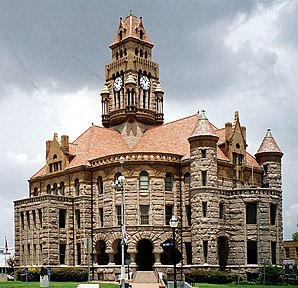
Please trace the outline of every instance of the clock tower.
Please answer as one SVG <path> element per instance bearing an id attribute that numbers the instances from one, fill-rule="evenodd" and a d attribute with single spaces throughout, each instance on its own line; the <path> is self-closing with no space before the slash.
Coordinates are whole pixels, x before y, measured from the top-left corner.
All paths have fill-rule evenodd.
<path id="1" fill-rule="evenodd" d="M 121 17 L 116 36 L 110 46 L 112 53 L 112 63 L 105 65 L 105 76 L 106 82 L 101 93 L 102 107 L 102 123 L 104 127 L 114 129 L 119 131 L 127 141 L 129 146 L 132 148 L 144 131 L 151 127 L 163 124 L 163 96 L 164 92 L 159 83 L 159 64 L 152 62 L 152 52 L 153 44 L 147 34 L 143 24 L 142 17 L 139 20 L 131 11 L 124 21 Z"/>

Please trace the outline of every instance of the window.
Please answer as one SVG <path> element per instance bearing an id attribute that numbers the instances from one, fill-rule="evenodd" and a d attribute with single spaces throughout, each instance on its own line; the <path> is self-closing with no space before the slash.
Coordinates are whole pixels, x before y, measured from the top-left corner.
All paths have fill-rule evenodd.
<path id="1" fill-rule="evenodd" d="M 247 241 L 247 264 L 258 264 L 257 251 L 257 242 L 255 241 Z"/>
<path id="2" fill-rule="evenodd" d="M 38 194 L 38 188 L 36 186 L 34 189 L 33 196 L 37 196 Z"/>
<path id="3" fill-rule="evenodd" d="M 79 196 L 80 194 L 80 183 L 78 178 L 76 178 L 74 183 L 75 185 L 75 190 L 76 196 Z"/>
<path id="4" fill-rule="evenodd" d="M 63 195 L 65 194 L 65 186 L 63 180 L 60 184 L 60 194 Z"/>
<path id="5" fill-rule="evenodd" d="M 168 172 L 167 174 L 166 172 L 165 179 L 165 191 L 172 191 L 173 187 L 173 178 L 172 174 Z"/>
<path id="6" fill-rule="evenodd" d="M 276 216 L 277 208 L 277 204 L 271 204 L 270 207 L 270 224 L 272 225 L 276 225 Z"/>
<path id="7" fill-rule="evenodd" d="M 206 158 L 206 153 L 207 155 L 206 150 L 207 149 L 202 149 L 201 152 L 201 158 Z"/>
<path id="8" fill-rule="evenodd" d="M 189 186 L 190 184 L 190 173 L 188 172 L 184 174 L 184 182 L 185 186 Z"/>
<path id="9" fill-rule="evenodd" d="M 142 171 L 141 173 L 140 171 L 139 178 L 139 189 L 142 190 L 148 190 L 149 188 L 149 176 L 148 172 L 144 171 Z"/>
<path id="10" fill-rule="evenodd" d="M 39 264 L 42 264 L 43 263 L 42 248 L 42 244 L 40 244 L 39 247 Z"/>
<path id="11" fill-rule="evenodd" d="M 219 205 L 219 219 L 224 219 L 224 202 L 221 202 Z"/>
<path id="12" fill-rule="evenodd" d="M 298 258 L 298 247 L 296 247 L 296 258 Z"/>
<path id="13" fill-rule="evenodd" d="M 103 208 L 99 208 L 99 226 L 102 227 L 104 226 L 104 221 L 103 212 Z"/>
<path id="14" fill-rule="evenodd" d="M 34 210 L 32 210 L 32 214 L 33 222 L 34 227 L 36 227 L 36 211 Z"/>
<path id="15" fill-rule="evenodd" d="M 47 186 L 47 194 L 51 194 L 51 185 L 49 183 Z"/>
<path id="16" fill-rule="evenodd" d="M 166 225 L 170 225 L 169 222 L 173 214 L 173 205 L 166 205 L 165 208 L 165 223 Z"/>
<path id="17" fill-rule="evenodd" d="M 276 242 L 271 242 L 271 264 L 274 265 L 276 264 Z"/>
<path id="18" fill-rule="evenodd" d="M 65 228 L 66 224 L 66 209 L 60 209 L 59 212 L 59 228 Z"/>
<path id="19" fill-rule="evenodd" d="M 246 203 L 246 223 L 249 224 L 257 224 L 257 203 Z"/>
<path id="20" fill-rule="evenodd" d="M 60 265 L 62 265 L 66 264 L 65 258 L 66 254 L 66 244 L 60 244 L 59 247 L 60 263 Z"/>
<path id="21" fill-rule="evenodd" d="M 268 164 L 264 164 L 263 167 L 265 173 L 268 173 Z"/>
<path id="22" fill-rule="evenodd" d="M 287 258 L 290 258 L 290 254 L 289 247 L 286 247 L 285 250 L 285 255 L 286 253 L 285 257 Z"/>
<path id="23" fill-rule="evenodd" d="M 97 179 L 98 192 L 99 194 L 103 194 L 103 181 L 101 176 L 100 175 Z"/>
<path id="24" fill-rule="evenodd" d="M 81 265 L 81 244 L 79 243 L 77 243 L 77 265 Z"/>
<path id="25" fill-rule="evenodd" d="M 207 184 L 207 171 L 201 171 L 202 179 L 202 186 L 206 186 Z"/>
<path id="26" fill-rule="evenodd" d="M 140 224 L 143 225 L 148 225 L 149 223 L 149 205 L 140 205 Z"/>
<path id="27" fill-rule="evenodd" d="M 208 241 L 206 240 L 204 241 L 203 242 L 203 247 L 204 261 L 206 264 L 208 261 Z"/>
<path id="28" fill-rule="evenodd" d="M 40 225 L 42 228 L 42 209 L 38 209 L 38 216 Z"/>
<path id="29" fill-rule="evenodd" d="M 57 183 L 54 183 L 53 186 L 53 194 L 56 195 L 58 194 L 58 190 Z"/>
<path id="30" fill-rule="evenodd" d="M 27 224 L 29 229 L 30 229 L 30 215 L 29 211 L 26 211 Z"/>
<path id="31" fill-rule="evenodd" d="M 119 204 L 117 207 L 116 205 L 116 209 L 117 219 L 116 218 L 117 221 L 117 225 L 121 225 L 121 207 Z"/>
<path id="32" fill-rule="evenodd" d="M 191 206 L 189 205 L 187 205 L 186 208 L 187 224 L 189 226 L 191 226 Z"/>
<path id="33" fill-rule="evenodd" d="M 24 214 L 25 213 L 21 212 L 21 223 L 23 230 L 24 228 Z"/>
<path id="34" fill-rule="evenodd" d="M 207 202 L 202 202 L 202 207 L 203 217 L 207 217 Z"/>
<path id="35" fill-rule="evenodd" d="M 30 244 L 27 245 L 27 250 L 28 260 L 30 263 L 31 253 L 30 248 Z"/>
<path id="36" fill-rule="evenodd" d="M 186 264 L 192 264 L 192 247 L 191 242 L 185 242 L 186 259 Z"/>
<path id="37" fill-rule="evenodd" d="M 75 209 L 75 215 L 77 228 L 80 229 L 81 227 L 80 212 L 81 211 L 77 209 L 76 211 Z"/>

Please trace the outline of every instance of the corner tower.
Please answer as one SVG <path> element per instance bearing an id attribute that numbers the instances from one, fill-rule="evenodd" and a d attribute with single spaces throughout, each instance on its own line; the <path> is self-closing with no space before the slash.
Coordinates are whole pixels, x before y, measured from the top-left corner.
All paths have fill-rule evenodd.
<path id="1" fill-rule="evenodd" d="M 123 20 L 120 18 L 117 34 L 110 46 L 112 53 L 112 63 L 105 65 L 105 78 L 106 82 L 103 90 L 101 94 L 102 98 L 102 123 L 104 127 L 117 130 L 125 137 L 136 136 L 150 127 L 163 124 L 163 91 L 160 86 L 159 81 L 159 64 L 152 62 L 152 48 L 154 46 L 146 32 L 143 24 L 142 17 L 138 18 L 130 12 L 128 16 Z"/>

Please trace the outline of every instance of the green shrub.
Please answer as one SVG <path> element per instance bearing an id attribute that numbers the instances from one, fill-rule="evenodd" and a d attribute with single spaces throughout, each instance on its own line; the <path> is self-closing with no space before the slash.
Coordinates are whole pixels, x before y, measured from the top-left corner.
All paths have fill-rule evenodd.
<path id="1" fill-rule="evenodd" d="M 51 281 L 60 282 L 83 282 L 88 280 L 88 270 L 84 268 L 76 267 L 59 267 L 57 268 L 52 268 L 51 277 L 50 276 Z M 35 268 L 29 268 L 28 271 L 28 281 L 40 281 L 40 276 L 41 270 L 40 266 Z M 15 271 L 15 273 L 16 279 L 20 281 L 24 274 L 24 268 Z M 25 280 L 25 278 L 22 279 Z"/>
<path id="2" fill-rule="evenodd" d="M 265 284 L 268 285 L 273 285 L 282 284 L 283 282 L 283 271 L 281 267 L 274 266 L 270 265 L 266 266 L 265 267 Z M 264 272 L 264 268 L 261 268 L 259 274 L 259 283 L 263 283 Z"/>
<path id="3" fill-rule="evenodd" d="M 238 274 L 234 274 L 221 271 L 213 270 L 196 270 L 192 272 L 185 275 L 197 283 L 205 283 L 220 284 L 224 284 L 228 283 L 235 282 L 238 280 Z"/>

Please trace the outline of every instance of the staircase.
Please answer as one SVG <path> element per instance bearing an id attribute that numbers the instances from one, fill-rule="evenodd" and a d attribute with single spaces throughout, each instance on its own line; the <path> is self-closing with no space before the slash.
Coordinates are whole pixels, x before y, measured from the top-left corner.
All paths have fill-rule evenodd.
<path id="1" fill-rule="evenodd" d="M 133 287 L 137 287 L 136 284 L 145 284 L 143 283 L 151 284 L 150 287 L 159 287 L 158 282 L 158 281 L 154 272 L 152 271 L 137 271 L 133 280 Z M 147 284 L 146 287 L 149 287 Z M 141 286 L 145 287 L 144 285 Z"/>

